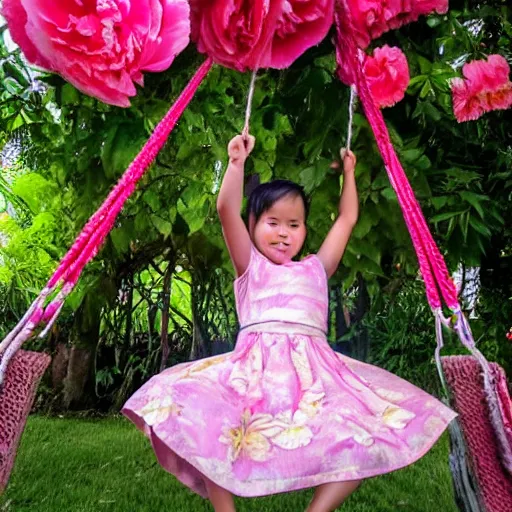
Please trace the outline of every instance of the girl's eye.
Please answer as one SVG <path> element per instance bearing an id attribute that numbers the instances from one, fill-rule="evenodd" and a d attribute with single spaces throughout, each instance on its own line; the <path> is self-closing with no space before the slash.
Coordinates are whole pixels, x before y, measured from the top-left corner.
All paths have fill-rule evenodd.
<path id="1" fill-rule="evenodd" d="M 297 224 L 291 224 L 291 227 L 293 228 L 297 228 L 300 226 Z"/>
<path id="2" fill-rule="evenodd" d="M 273 226 L 277 226 L 277 223 L 272 221 L 268 223 L 270 224 L 269 225 Z"/>

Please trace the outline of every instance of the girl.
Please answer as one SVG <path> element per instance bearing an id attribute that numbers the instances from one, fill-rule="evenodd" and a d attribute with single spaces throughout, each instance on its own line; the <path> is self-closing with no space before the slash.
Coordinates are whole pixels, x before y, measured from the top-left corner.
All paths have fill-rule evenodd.
<path id="1" fill-rule="evenodd" d="M 344 183 L 339 208 L 339 215 L 318 252 L 295 262 L 305 240 L 308 205 L 302 188 L 292 182 L 280 180 L 258 186 L 248 201 L 248 230 L 240 216 L 245 161 L 254 146 L 254 138 L 237 136 L 228 144 L 229 163 L 218 198 L 217 206 L 225 239 L 237 276 L 234 286 L 238 314 L 241 327 L 235 350 L 230 353 L 173 367 L 154 377 L 129 399 L 122 412 L 151 438 L 159 463 L 191 489 L 210 500 L 216 512 L 235 512 L 232 493 L 241 496 L 259 496 L 317 486 L 307 512 L 326 512 L 335 510 L 363 479 L 395 470 L 412 463 L 428 451 L 455 416 L 451 410 L 415 386 L 381 369 L 351 359 L 333 351 L 326 340 L 328 305 L 328 279 L 337 269 L 358 215 L 358 201 L 354 174 L 356 159 L 350 151 L 343 155 Z"/>

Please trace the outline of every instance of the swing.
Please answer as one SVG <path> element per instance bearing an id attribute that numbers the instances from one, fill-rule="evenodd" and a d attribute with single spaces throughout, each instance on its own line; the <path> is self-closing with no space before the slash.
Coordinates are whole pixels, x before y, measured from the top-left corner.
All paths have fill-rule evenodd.
<path id="1" fill-rule="evenodd" d="M 447 384 L 452 391 L 454 405 L 458 412 L 468 449 L 471 454 L 472 470 L 480 491 L 479 495 L 475 495 L 469 502 L 468 493 L 464 492 L 464 485 L 467 485 L 469 475 L 464 476 L 464 469 L 452 455 L 450 463 L 455 474 L 455 486 L 461 502 L 465 501 L 463 510 L 479 510 L 482 505 L 484 510 L 505 512 L 510 510 L 512 499 L 512 490 L 510 482 L 510 474 L 500 462 L 499 457 L 501 450 L 498 438 L 495 434 L 486 402 L 483 380 L 479 363 L 471 356 L 449 356 L 441 358 Z M 503 417 L 510 430 L 512 409 L 504 372 L 497 364 L 491 362 L 490 370 L 497 383 Z"/>
<path id="2" fill-rule="evenodd" d="M 316 44 L 326 35 L 333 11 L 336 27 L 336 49 L 339 79 L 351 87 L 350 118 L 354 107 L 357 93 L 373 131 L 392 185 L 396 193 L 417 254 L 421 273 L 425 282 L 427 298 L 435 317 L 437 342 L 436 361 L 441 381 L 449 385 L 455 397 L 454 406 L 459 408 L 462 426 L 470 456 L 478 462 L 478 455 L 470 440 L 476 424 L 486 418 L 487 431 L 496 442 L 497 447 L 491 458 L 503 473 L 503 493 L 497 503 L 480 498 L 490 495 L 489 481 L 483 478 L 481 472 L 475 471 L 474 478 L 481 492 L 474 493 L 469 478 L 458 478 L 468 474 L 464 457 L 465 443 L 457 424 L 452 429 L 455 462 L 451 464 L 461 502 L 474 504 L 464 510 L 479 510 L 478 500 L 482 499 L 489 512 L 502 512 L 512 501 L 512 482 L 508 473 L 512 467 L 511 435 L 506 423 L 510 409 L 510 398 L 507 393 L 503 373 L 498 380 L 495 372 L 476 347 L 468 324 L 459 305 L 456 290 L 394 149 L 381 112 L 373 99 L 364 69 L 365 53 L 361 50 L 367 37 L 376 37 L 375 33 L 364 34 L 354 18 L 357 9 L 356 0 L 337 0 L 336 4 L 331 0 L 322 2 L 328 24 L 316 30 L 321 37 L 308 39 L 309 46 Z M 16 402 L 8 410 L 0 407 L 0 423 L 3 432 L 9 416 L 17 423 L 9 430 L 0 455 L 0 464 L 5 485 L 19 439 L 29 412 L 37 382 L 48 363 L 48 357 L 22 351 L 20 346 L 42 326 L 40 337 L 45 336 L 60 312 L 66 297 L 75 286 L 84 267 L 97 253 L 125 202 L 161 148 L 214 62 L 242 70 L 253 69 L 243 134 L 248 134 L 251 102 L 258 67 L 286 67 L 299 55 L 287 53 L 282 59 L 273 50 L 273 39 L 281 12 L 280 2 L 270 2 L 267 22 L 254 49 L 235 60 L 231 52 L 223 53 L 210 31 L 204 39 L 197 33 L 199 49 L 208 55 L 188 85 L 100 208 L 91 218 L 45 287 L 18 324 L 0 344 L 0 383 L 4 380 L 0 395 L 0 402 L 7 402 L 7 396 L 16 396 Z M 483 405 L 480 414 L 465 415 L 463 393 L 453 370 L 452 360 L 440 357 L 443 326 L 454 330 L 465 347 L 471 352 L 475 375 L 482 371 L 483 380 L 473 379 L 471 390 L 487 400 L 488 408 Z M 24 374 L 24 388 L 16 380 L 16 361 L 22 367 L 30 367 L 37 358 L 39 370 Z M 399 17 L 380 33 L 424 14 L 419 5 L 406 16 Z M 442 302 L 453 312 L 449 319 L 443 315 Z M 347 148 L 351 145 L 351 123 L 348 132 Z M 13 393 L 13 389 L 23 388 L 21 392 Z M 299 54 L 307 48 L 301 46 Z M 501 462 L 496 456 L 501 452 Z"/>

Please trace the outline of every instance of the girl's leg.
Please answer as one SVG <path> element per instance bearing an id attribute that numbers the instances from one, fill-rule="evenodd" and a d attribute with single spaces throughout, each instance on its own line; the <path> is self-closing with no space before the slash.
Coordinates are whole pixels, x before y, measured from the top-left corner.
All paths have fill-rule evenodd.
<path id="1" fill-rule="evenodd" d="M 205 477 L 205 481 L 208 492 L 208 497 L 214 508 L 215 512 L 236 512 L 233 496 L 230 492 L 214 483 Z"/>
<path id="2" fill-rule="evenodd" d="M 360 486 L 361 480 L 356 481 L 334 482 L 321 485 L 317 487 L 313 498 L 306 512 L 331 512 L 344 502 L 347 497 Z"/>

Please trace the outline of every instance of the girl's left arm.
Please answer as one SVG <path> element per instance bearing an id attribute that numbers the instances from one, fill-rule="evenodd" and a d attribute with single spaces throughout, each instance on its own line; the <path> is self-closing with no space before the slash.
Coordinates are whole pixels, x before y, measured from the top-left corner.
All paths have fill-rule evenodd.
<path id="1" fill-rule="evenodd" d="M 344 178 L 342 192 L 339 204 L 339 212 L 338 216 L 325 239 L 317 255 L 324 267 L 329 278 L 335 273 L 344 253 L 354 227 L 357 221 L 359 209 L 357 189 L 355 179 L 356 156 L 350 151 L 342 151 L 343 169 Z"/>

